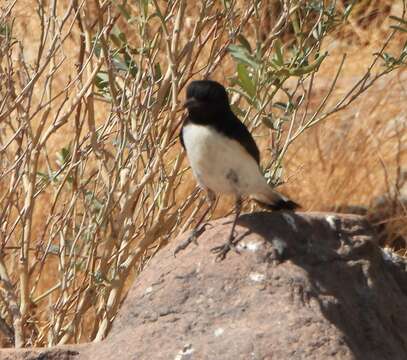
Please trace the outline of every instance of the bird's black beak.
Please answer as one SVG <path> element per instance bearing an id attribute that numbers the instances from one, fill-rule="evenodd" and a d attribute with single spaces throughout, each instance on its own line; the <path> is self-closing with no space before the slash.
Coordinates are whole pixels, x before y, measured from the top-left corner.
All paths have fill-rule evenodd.
<path id="1" fill-rule="evenodd" d="M 187 98 L 183 105 L 184 108 L 190 108 L 195 106 L 199 104 L 198 100 L 194 97 L 189 97 L 191 98 Z"/>

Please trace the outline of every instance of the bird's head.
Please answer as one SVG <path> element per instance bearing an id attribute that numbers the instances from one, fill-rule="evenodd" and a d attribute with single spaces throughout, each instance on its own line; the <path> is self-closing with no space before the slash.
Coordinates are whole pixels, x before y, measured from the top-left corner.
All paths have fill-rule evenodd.
<path id="1" fill-rule="evenodd" d="M 186 100 L 184 106 L 188 111 L 190 116 L 196 118 L 206 114 L 210 115 L 219 114 L 230 110 L 229 102 L 227 93 L 224 87 L 216 81 L 208 80 L 197 80 L 190 83 L 187 88 Z"/>

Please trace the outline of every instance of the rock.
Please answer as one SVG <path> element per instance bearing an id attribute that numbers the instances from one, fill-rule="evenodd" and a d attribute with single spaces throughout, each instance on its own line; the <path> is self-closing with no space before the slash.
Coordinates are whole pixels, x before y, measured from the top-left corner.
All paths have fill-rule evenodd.
<path id="1" fill-rule="evenodd" d="M 209 249 L 224 242 L 230 229 L 231 219 L 221 219 L 213 223 L 199 239 L 199 246 L 191 245 L 174 259 L 173 250 L 182 239 L 178 239 L 157 254 L 136 281 L 121 309 L 107 340 L 97 344 L 88 344 L 52 349 L 0 353 L 0 359 L 152 359 L 156 360 L 221 359 L 308 359 L 407 360 L 407 272 L 405 260 L 378 247 L 375 235 L 364 218 L 356 215 L 283 213 L 254 213 L 240 216 L 236 234 L 241 238 L 238 247 L 240 254 L 231 251 L 223 262 L 217 262 Z"/>

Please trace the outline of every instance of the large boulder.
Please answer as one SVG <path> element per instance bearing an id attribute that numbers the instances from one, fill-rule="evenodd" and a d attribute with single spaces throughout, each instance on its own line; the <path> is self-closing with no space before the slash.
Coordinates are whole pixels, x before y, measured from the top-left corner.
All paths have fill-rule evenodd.
<path id="1" fill-rule="evenodd" d="M 137 279 L 124 304 L 107 339 L 99 344 L 88 344 L 62 348 L 0 353 L 0 359 L 152 359 L 156 360 L 219 359 L 312 359 L 407 360 L 407 280 L 406 263 L 390 252 L 386 252 L 377 247 L 375 235 L 363 217 L 350 215 L 307 213 L 254 213 L 240 216 L 236 235 L 241 238 L 238 247 L 240 254 L 231 251 L 223 262 L 217 262 L 210 249 L 224 242 L 230 232 L 231 218 L 215 220 L 199 239 L 199 247 L 193 244 L 173 258 L 174 247 L 183 240 L 182 236 L 157 254 Z"/>

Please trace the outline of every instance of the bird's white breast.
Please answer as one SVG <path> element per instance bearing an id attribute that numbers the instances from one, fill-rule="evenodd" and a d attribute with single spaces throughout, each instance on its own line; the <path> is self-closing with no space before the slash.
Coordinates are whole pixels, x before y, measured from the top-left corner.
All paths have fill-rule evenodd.
<path id="1" fill-rule="evenodd" d="M 236 195 L 249 195 L 258 191 L 268 186 L 263 176 L 255 159 L 237 141 L 225 136 L 213 128 L 209 126 L 198 125 L 190 123 L 183 127 L 183 138 L 190 165 L 195 176 L 200 186 L 218 193 L 232 193 Z"/>

